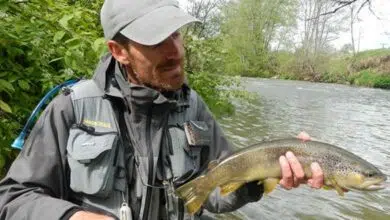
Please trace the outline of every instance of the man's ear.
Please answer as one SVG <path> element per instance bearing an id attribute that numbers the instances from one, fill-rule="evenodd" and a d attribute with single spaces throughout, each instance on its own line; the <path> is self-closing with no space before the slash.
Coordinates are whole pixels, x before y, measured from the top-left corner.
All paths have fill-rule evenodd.
<path id="1" fill-rule="evenodd" d="M 110 40 L 107 42 L 108 48 L 114 58 L 122 64 L 127 65 L 130 63 L 130 56 L 128 50 L 123 46 L 117 42 L 112 40 Z"/>

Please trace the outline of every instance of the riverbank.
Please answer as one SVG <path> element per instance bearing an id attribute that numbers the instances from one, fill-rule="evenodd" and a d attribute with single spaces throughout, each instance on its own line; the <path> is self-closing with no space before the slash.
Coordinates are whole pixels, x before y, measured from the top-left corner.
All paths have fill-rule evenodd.
<path id="1" fill-rule="evenodd" d="M 309 81 L 315 82 L 334 83 L 369 87 L 386 89 L 390 89 L 390 49 L 379 49 L 375 50 L 370 50 L 359 53 L 354 56 L 346 55 L 335 56 L 334 58 L 329 59 L 321 70 L 322 71 L 315 71 L 303 73 L 295 71 L 296 72 L 283 73 L 272 76 L 270 78 L 279 79 L 285 79 Z"/>

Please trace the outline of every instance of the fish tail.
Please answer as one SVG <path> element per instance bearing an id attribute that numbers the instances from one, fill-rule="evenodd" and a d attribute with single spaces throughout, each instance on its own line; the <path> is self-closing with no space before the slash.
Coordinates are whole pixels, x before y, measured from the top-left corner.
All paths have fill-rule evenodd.
<path id="1" fill-rule="evenodd" d="M 208 177 L 207 179 L 205 175 L 201 176 L 200 176 L 193 180 L 179 187 L 176 191 L 176 193 L 185 203 L 188 213 L 193 214 L 197 212 L 201 207 L 203 203 L 204 203 L 212 189 L 210 186 L 211 184 L 208 183 Z"/>

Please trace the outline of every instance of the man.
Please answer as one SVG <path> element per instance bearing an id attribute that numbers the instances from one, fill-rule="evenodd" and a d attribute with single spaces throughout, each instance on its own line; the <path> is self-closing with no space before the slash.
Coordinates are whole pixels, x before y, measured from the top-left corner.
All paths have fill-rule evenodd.
<path id="1" fill-rule="evenodd" d="M 0 219 L 72 219 L 199 219 L 202 215 L 202 211 L 193 216 L 187 215 L 183 203 L 173 193 L 175 188 L 205 171 L 208 162 L 222 157 L 230 153 L 232 149 L 217 123 L 213 118 L 202 99 L 186 85 L 183 67 L 184 47 L 178 28 L 197 20 L 180 10 L 176 1 L 166 0 L 106 0 L 101 11 L 101 20 L 110 53 L 103 57 L 92 79 L 83 81 L 56 97 L 43 113 L 31 133 L 23 149 L 0 184 Z M 222 197 L 216 188 L 202 208 L 215 213 L 233 211 L 250 202 L 258 201 L 262 195 L 262 186 L 255 183 L 248 183 L 228 196 Z M 280 184 L 287 189 L 297 186 L 306 180 L 301 166 L 293 154 L 289 153 L 280 158 L 283 176 Z M 315 188 L 322 187 L 323 175 L 319 164 L 313 164 L 313 178 L 308 182 Z"/>

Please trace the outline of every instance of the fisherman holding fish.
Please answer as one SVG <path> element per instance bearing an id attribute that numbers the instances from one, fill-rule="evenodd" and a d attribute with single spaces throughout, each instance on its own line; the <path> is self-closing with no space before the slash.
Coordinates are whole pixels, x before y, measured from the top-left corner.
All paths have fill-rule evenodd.
<path id="1" fill-rule="evenodd" d="M 260 201 L 266 184 L 257 180 L 229 184 L 229 195 L 223 196 L 223 192 L 217 187 L 207 194 L 194 210 L 188 209 L 194 195 L 183 187 L 210 171 L 214 163 L 233 153 L 233 149 L 201 97 L 187 85 L 184 73 L 184 48 L 179 29 L 185 25 L 199 21 L 180 9 L 176 0 L 106 0 L 101 10 L 101 22 L 109 51 L 107 55 L 103 56 L 95 71 L 92 79 L 81 81 L 56 97 L 44 111 L 31 132 L 21 152 L 0 184 L 0 219 L 6 220 L 35 219 L 45 220 L 62 219 L 118 219 L 122 220 L 137 219 L 200 219 L 204 209 L 214 213 L 234 211 L 248 203 Z M 287 190 L 307 182 L 312 188 L 321 188 L 324 184 L 324 172 L 316 161 L 310 164 L 310 179 L 294 153 L 285 151 L 277 157 L 277 162 L 281 175 L 277 182 Z M 303 142 L 310 141 L 308 135 L 303 133 L 298 138 Z"/>

